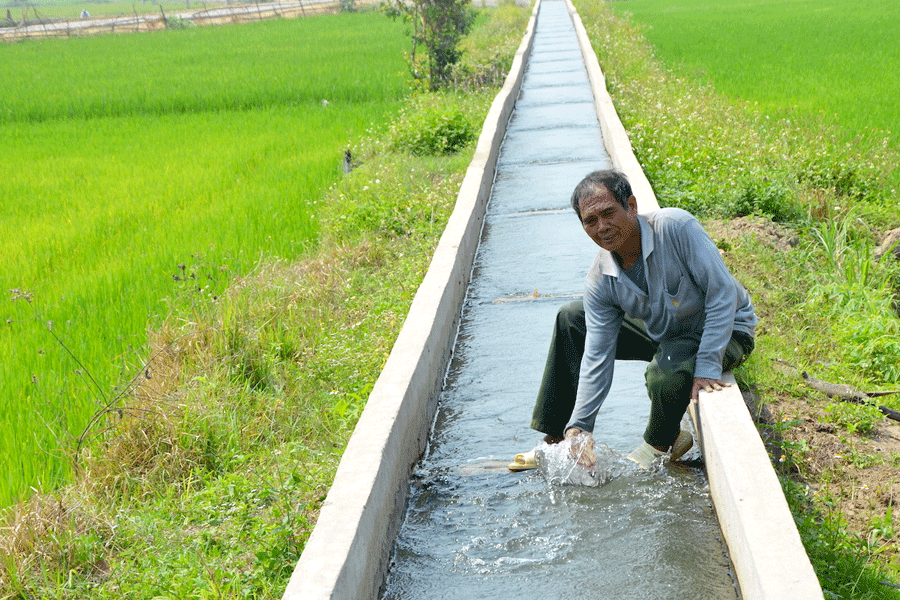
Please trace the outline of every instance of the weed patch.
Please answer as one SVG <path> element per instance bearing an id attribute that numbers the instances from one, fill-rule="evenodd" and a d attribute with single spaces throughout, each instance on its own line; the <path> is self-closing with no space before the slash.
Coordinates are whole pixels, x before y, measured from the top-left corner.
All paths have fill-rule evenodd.
<path id="1" fill-rule="evenodd" d="M 480 131 L 480 123 L 469 107 L 475 103 L 468 101 L 466 95 L 440 93 L 415 96 L 410 106 L 403 110 L 391 126 L 389 134 L 394 149 L 416 155 L 443 155 L 452 154 L 473 142 Z"/>

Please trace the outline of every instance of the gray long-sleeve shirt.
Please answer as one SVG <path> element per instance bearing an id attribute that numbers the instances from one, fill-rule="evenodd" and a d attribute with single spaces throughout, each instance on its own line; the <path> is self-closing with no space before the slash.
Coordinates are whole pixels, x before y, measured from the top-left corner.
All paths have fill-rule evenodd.
<path id="1" fill-rule="evenodd" d="M 587 332 L 585 351 L 582 361 L 575 408 L 567 426 L 593 432 L 595 417 L 609 391 L 613 374 L 617 336 L 625 314 L 643 321 L 651 338 L 658 342 L 686 336 L 701 336 L 694 376 L 700 378 L 721 379 L 724 352 L 734 330 L 753 336 L 757 319 L 748 293 L 727 269 L 716 246 L 695 217 L 681 209 L 665 208 L 638 217 L 641 233 L 642 256 L 649 294 L 645 294 L 624 274 L 610 252 L 601 249 L 588 272 L 584 297 Z"/>

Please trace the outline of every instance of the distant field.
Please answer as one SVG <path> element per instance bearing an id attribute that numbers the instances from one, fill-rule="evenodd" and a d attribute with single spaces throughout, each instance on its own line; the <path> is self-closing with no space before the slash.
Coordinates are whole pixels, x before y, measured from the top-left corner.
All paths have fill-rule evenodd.
<path id="1" fill-rule="evenodd" d="M 900 2 L 871 0 L 631 0 L 609 4 L 617 14 L 631 13 L 636 22 L 648 25 L 644 32 L 663 61 L 687 74 L 713 83 L 717 90 L 732 97 L 757 102 L 763 110 L 782 116 L 794 107 L 802 115 L 823 113 L 826 118 L 835 120 L 851 135 L 871 129 L 892 131 L 892 144 L 900 146 L 900 38 Z"/>
<path id="2" fill-rule="evenodd" d="M 395 100 L 404 83 L 399 75 L 405 70 L 401 57 L 390 59 L 391 54 L 404 50 L 400 25 L 385 25 L 386 18 L 377 14 L 347 15 L 219 28 L 195 28 L 182 31 L 157 32 L 151 35 L 105 36 L 0 45 L 0 78 L 5 93 L 0 94 L 0 122 L 23 122 L 65 118 L 83 118 L 195 113 L 295 105 L 326 100 L 341 105 L 372 101 Z M 378 35 L 397 35 L 396 39 L 379 39 Z"/>
<path id="3" fill-rule="evenodd" d="M 87 0 L 74 4 L 69 0 L 41 0 L 26 3 L 16 3 L 8 2 L 0 4 L 0 19 L 4 18 L 7 8 L 14 20 L 21 21 L 24 15 L 30 20 L 35 18 L 35 14 L 44 19 L 78 19 L 84 10 L 92 17 L 109 16 L 119 16 L 154 13 L 159 14 L 161 10 L 167 13 L 189 10 L 201 10 L 205 8 L 217 8 L 227 5 L 226 0 L 155 0 L 151 2 L 146 0 L 130 1 L 117 0 L 113 1 Z"/>
<path id="4" fill-rule="evenodd" d="M 0 304 L 0 448 L 0 507 L 33 487 L 50 487 L 67 476 L 68 468 L 59 448 L 85 425 L 97 404 L 144 354 L 145 334 L 177 302 L 189 308 L 193 298 L 217 295 L 235 274 L 246 273 L 263 256 L 294 257 L 316 241 L 316 199 L 340 175 L 342 152 L 349 142 L 396 111 L 408 90 L 402 53 L 406 40 L 401 25 L 377 14 L 340 15 L 128 36 L 105 36 L 0 45 L 0 144 L 4 174 L 0 181 L 0 288 L 7 297 Z M 96 379 L 100 392 L 43 326 L 51 327 Z M 10 302 L 7 290 L 24 289 L 34 296 Z"/>

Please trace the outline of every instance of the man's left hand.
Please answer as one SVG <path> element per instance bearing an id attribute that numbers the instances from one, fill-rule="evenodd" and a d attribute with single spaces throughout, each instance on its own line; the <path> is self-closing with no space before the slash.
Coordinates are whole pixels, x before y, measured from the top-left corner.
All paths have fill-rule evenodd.
<path id="1" fill-rule="evenodd" d="M 725 387 L 729 387 L 732 385 L 727 382 L 719 380 L 703 378 L 694 378 L 691 394 L 691 399 L 695 401 L 699 399 L 699 391 L 702 390 L 707 392 L 720 391 Z"/>

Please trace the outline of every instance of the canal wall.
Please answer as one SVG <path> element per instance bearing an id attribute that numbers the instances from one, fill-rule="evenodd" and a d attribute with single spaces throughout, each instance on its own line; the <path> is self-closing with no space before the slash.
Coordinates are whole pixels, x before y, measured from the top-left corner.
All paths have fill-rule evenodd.
<path id="1" fill-rule="evenodd" d="M 292 575 L 284 595 L 284 600 L 339 598 L 358 599 L 377 597 L 405 501 L 410 470 L 424 449 L 457 330 L 461 306 L 465 296 L 500 146 L 522 82 L 523 65 L 530 51 L 538 7 L 537 3 L 503 88 L 493 102 L 479 138 L 475 153 L 462 183 L 454 209 L 395 344 L 344 453 L 333 484 L 320 511 L 319 520 Z"/>
<path id="2" fill-rule="evenodd" d="M 284 600 L 377 598 L 406 500 L 410 470 L 424 450 L 453 345 L 494 176 L 497 159 L 522 82 L 523 67 L 530 54 L 541 0 L 536 5 L 505 85 L 493 103 L 457 199 L 457 203 L 395 345 L 344 454 L 334 482 L 320 512 L 318 521 L 283 595 Z M 767 455 L 736 385 L 692 405 L 690 411 L 706 463 L 711 495 L 742 595 L 746 599 L 815 599 L 823 597 Z M 614 166 L 628 174 L 642 213 L 658 207 L 655 195 L 634 155 L 625 130 L 617 116 L 601 71 L 577 13 L 567 0 L 593 91 L 602 138 Z"/>

